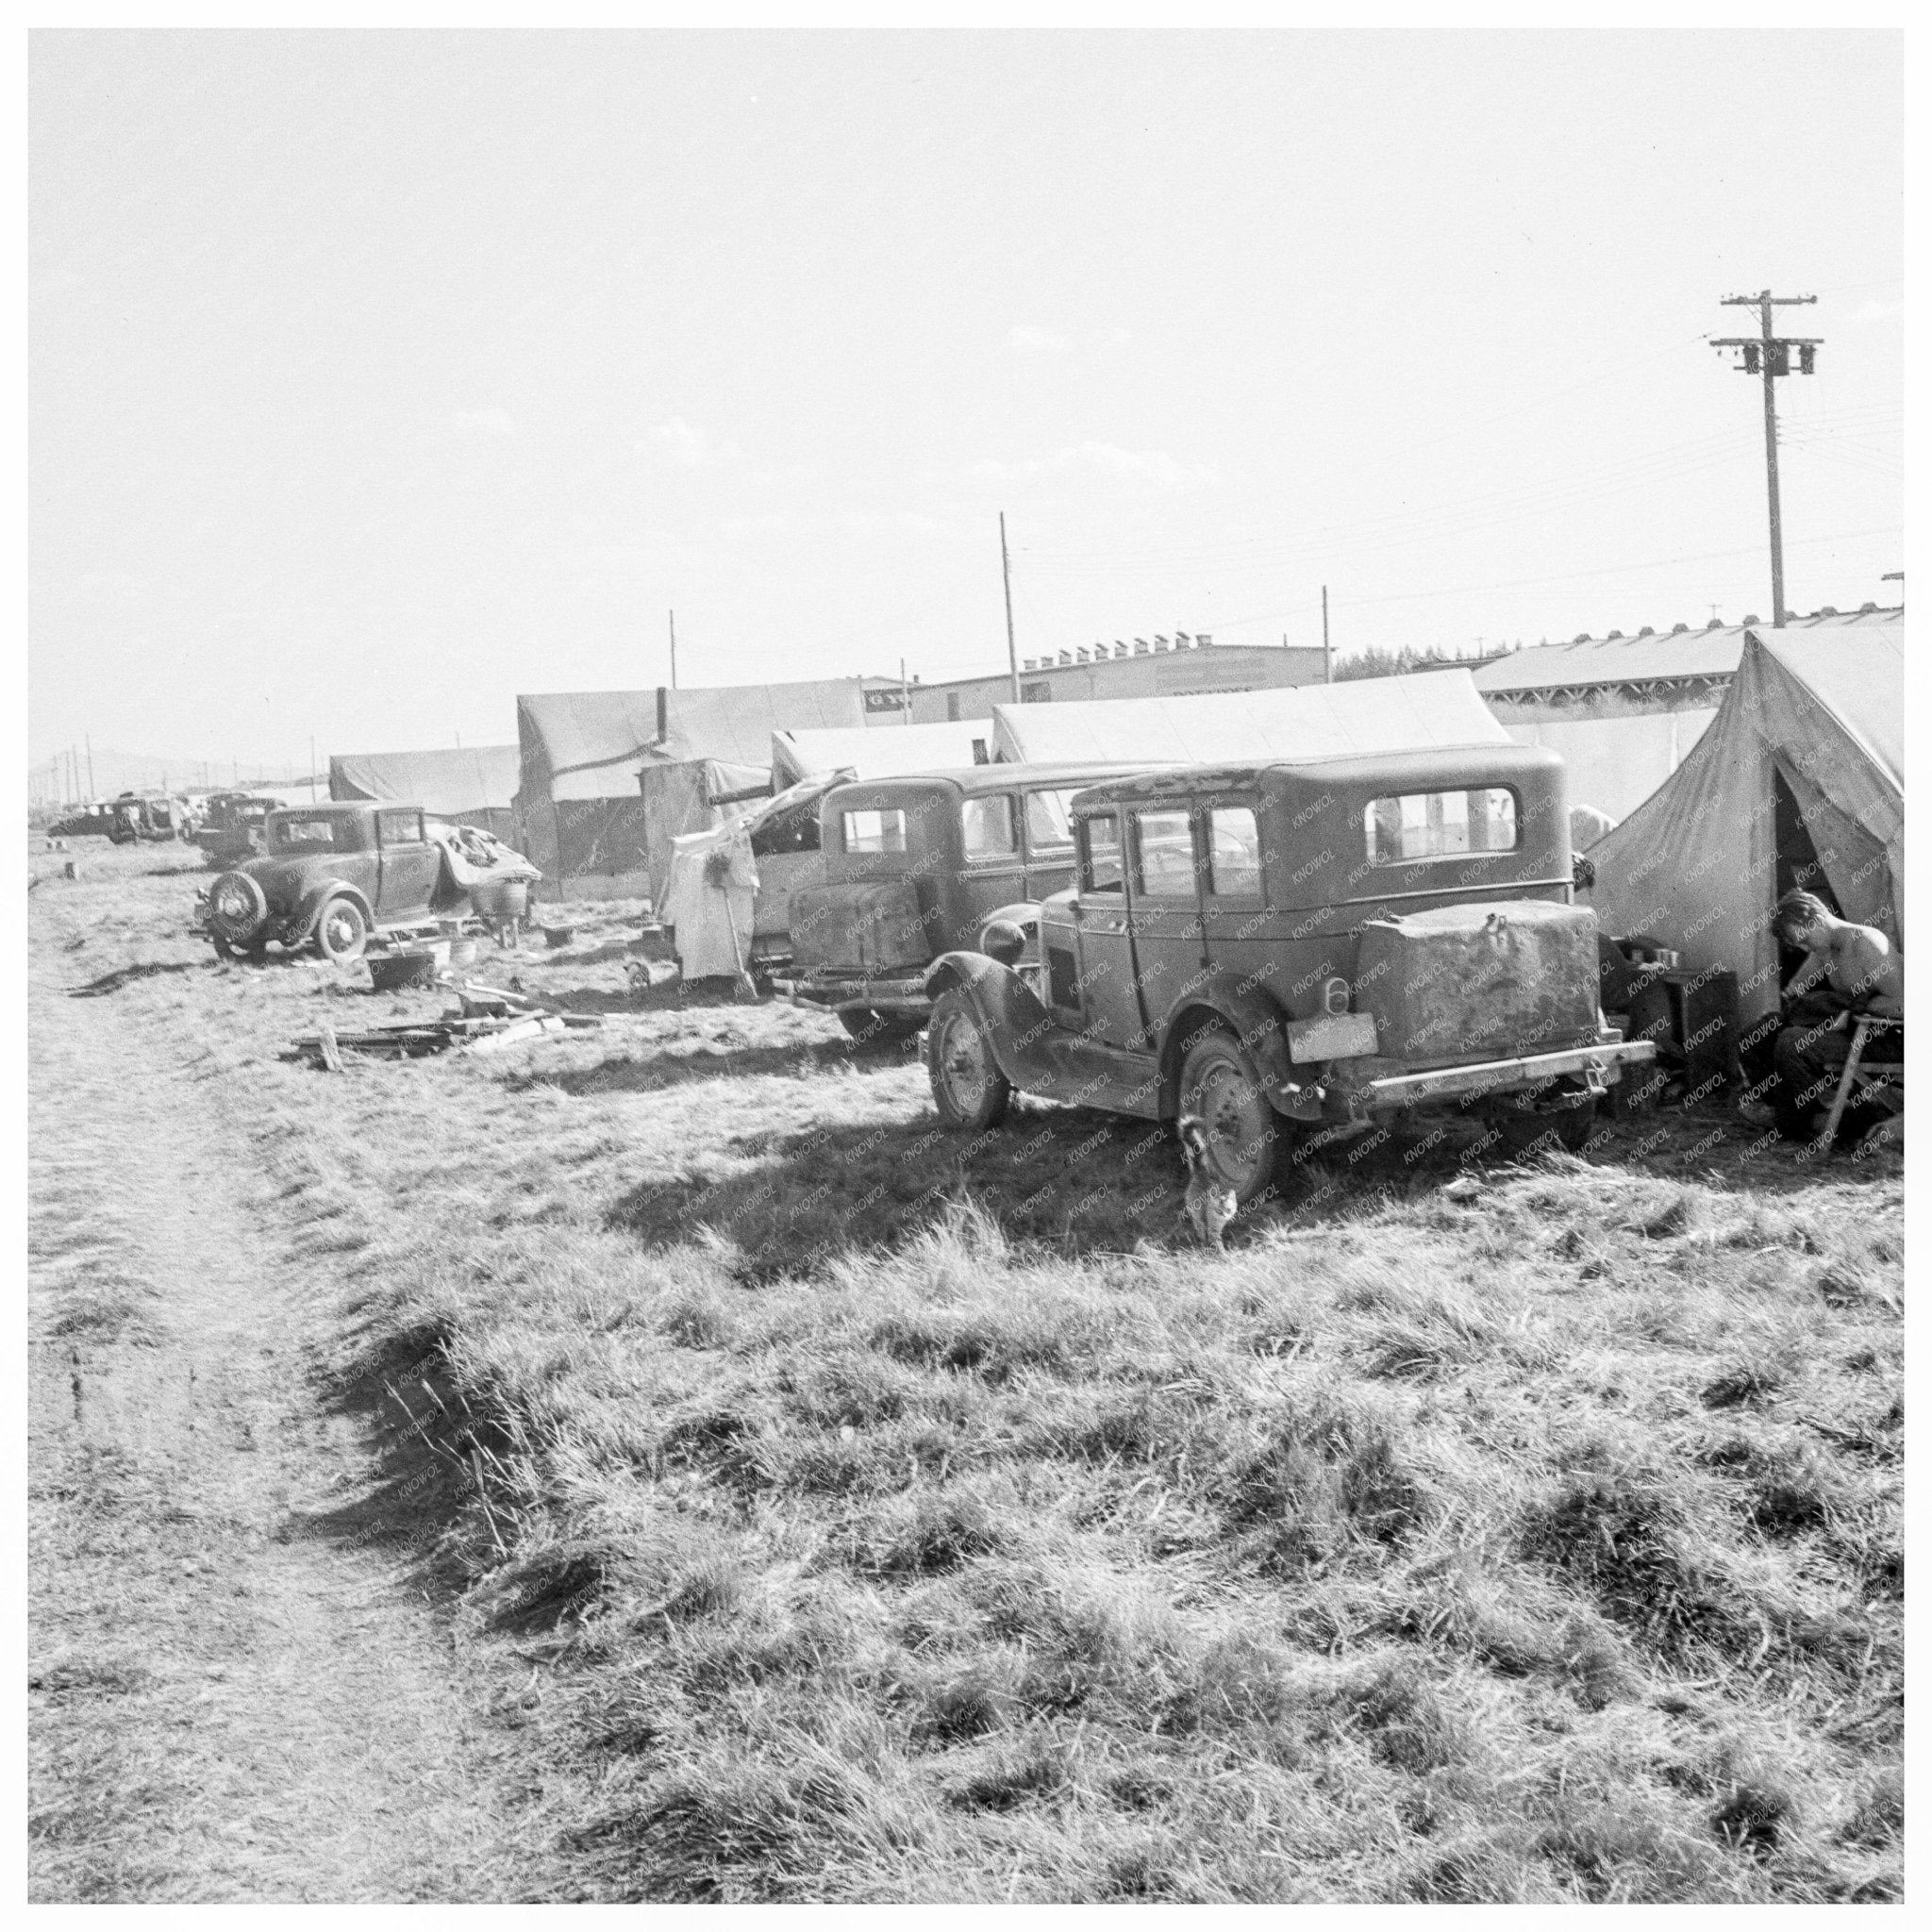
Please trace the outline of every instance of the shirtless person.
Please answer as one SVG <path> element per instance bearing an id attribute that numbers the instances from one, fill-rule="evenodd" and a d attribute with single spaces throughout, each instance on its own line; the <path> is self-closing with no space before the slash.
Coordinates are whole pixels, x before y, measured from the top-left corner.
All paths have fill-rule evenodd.
<path id="1" fill-rule="evenodd" d="M 1779 1130 L 1789 1139 L 1805 1140 L 1816 1132 L 1818 1112 L 1828 1108 L 1849 1051 L 1856 1015 L 1903 1018 L 1904 965 L 1882 931 L 1839 919 L 1813 894 L 1798 890 L 1782 896 L 1774 912 L 1771 930 L 1781 942 L 1803 949 L 1807 958 L 1783 991 L 1785 1022 L 1774 1046 L 1774 1076 L 1769 1096 Z M 1902 1028 L 1885 1030 L 1869 1038 L 1864 1059 L 1892 1062 L 1903 1058 Z"/>

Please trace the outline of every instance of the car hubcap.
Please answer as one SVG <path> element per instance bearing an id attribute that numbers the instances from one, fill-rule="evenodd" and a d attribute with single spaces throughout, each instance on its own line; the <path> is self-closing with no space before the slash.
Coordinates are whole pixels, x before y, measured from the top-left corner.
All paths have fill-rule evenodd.
<path id="1" fill-rule="evenodd" d="M 938 1046 L 938 1061 L 949 1093 L 961 1112 L 970 1112 L 979 1104 L 985 1086 L 985 1072 L 980 1042 L 974 1028 L 957 1016 L 948 1022 Z"/>
<path id="2" fill-rule="evenodd" d="M 1216 1067 L 1203 1080 L 1199 1110 L 1209 1130 L 1208 1158 L 1224 1181 L 1238 1189 L 1249 1183 L 1266 1152 L 1265 1124 L 1256 1119 L 1255 1098 L 1244 1078 L 1233 1068 Z"/>
<path id="3" fill-rule="evenodd" d="M 325 924 L 325 942 L 331 951 L 342 951 L 352 944 L 356 936 L 354 923 L 347 915 L 338 914 L 331 918 Z"/>

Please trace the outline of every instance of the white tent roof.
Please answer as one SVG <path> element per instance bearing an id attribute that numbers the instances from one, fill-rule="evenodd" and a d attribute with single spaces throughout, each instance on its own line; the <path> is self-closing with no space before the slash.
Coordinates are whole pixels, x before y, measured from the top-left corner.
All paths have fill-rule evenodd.
<path id="1" fill-rule="evenodd" d="M 1035 763 L 1096 762 L 1157 765 L 1238 762 L 1509 742 L 1507 734 L 1479 695 L 1467 668 L 1332 684 L 1223 693 L 994 707 L 996 759 Z"/>
<path id="2" fill-rule="evenodd" d="M 975 763 L 974 741 L 984 743 L 990 758 L 994 727 L 988 720 L 842 728 L 780 728 L 771 733 L 774 783 L 781 788 L 811 776 L 850 769 L 858 779 L 885 778 L 963 767 Z"/>

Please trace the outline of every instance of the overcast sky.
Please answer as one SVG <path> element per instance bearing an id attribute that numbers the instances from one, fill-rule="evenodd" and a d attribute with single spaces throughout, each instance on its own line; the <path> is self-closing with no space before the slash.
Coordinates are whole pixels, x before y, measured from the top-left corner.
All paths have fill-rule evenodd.
<path id="1" fill-rule="evenodd" d="M 1788 596 L 1794 609 L 1890 597 L 1902 556 L 1901 50 L 1891 33 L 756 34 L 88 33 L 37 35 L 32 75 L 31 748 L 37 758 L 76 741 L 212 759 L 514 741 L 515 693 L 663 682 L 667 608 L 675 607 L 685 684 L 909 670 L 930 680 L 1005 668 L 996 512 L 1008 511 L 1022 655 L 1180 628 L 1234 641 L 1317 643 L 1326 581 L 1337 646 L 1491 643 L 1770 613 L 1759 390 L 1703 342 L 1756 325 L 1717 298 L 1764 288 L 1821 297 L 1784 325 L 1825 340 L 1815 377 L 1783 382 Z"/>

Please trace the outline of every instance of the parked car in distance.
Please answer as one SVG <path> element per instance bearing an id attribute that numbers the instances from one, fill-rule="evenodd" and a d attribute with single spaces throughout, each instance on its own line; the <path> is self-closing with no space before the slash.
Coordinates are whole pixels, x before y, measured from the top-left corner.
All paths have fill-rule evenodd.
<path id="1" fill-rule="evenodd" d="M 790 906 L 791 974 L 772 981 L 782 997 L 831 1010 L 855 1038 L 908 1038 L 921 1030 L 932 1007 L 926 982 L 932 961 L 951 950 L 976 947 L 988 919 L 1018 902 L 1031 904 L 1062 888 L 1072 876 L 1074 852 L 1068 808 L 1079 789 L 1136 768 L 987 763 L 944 773 L 846 783 L 827 792 L 820 806 L 820 846 L 824 880 L 794 890 Z"/>
<path id="2" fill-rule="evenodd" d="M 125 791 L 109 802 L 107 834 L 113 844 L 186 840 L 192 836 L 193 813 L 187 800 L 158 791 L 142 792 Z"/>
<path id="3" fill-rule="evenodd" d="M 394 936 L 470 910 L 470 891 L 457 883 L 421 806 L 359 801 L 288 808 L 266 816 L 264 855 L 215 877 L 205 897 L 204 928 L 218 955 L 260 958 L 272 942 L 291 952 L 311 943 L 325 959 L 344 963 L 361 957 L 373 933 Z"/>
<path id="4" fill-rule="evenodd" d="M 285 801 L 279 796 L 231 791 L 208 794 L 202 802 L 201 823 L 192 835 L 211 866 L 218 868 L 240 864 L 266 851 L 266 821 L 272 812 L 285 808 Z"/>
<path id="5" fill-rule="evenodd" d="M 1541 747 L 1491 745 L 1152 774 L 1083 790 L 1073 801 L 1076 876 L 1039 907 L 1040 966 L 951 950 L 924 976 L 934 1003 L 925 1051 L 934 1100 L 948 1125 L 979 1129 L 998 1122 L 1014 1089 L 1166 1123 L 1192 1113 L 1207 1122 L 1209 1165 L 1244 1204 L 1285 1176 L 1302 1136 L 1363 1132 L 1427 1104 L 1451 1103 L 1485 1117 L 1515 1151 L 1543 1133 L 1580 1145 L 1599 1094 L 1656 1049 L 1607 1028 L 1599 1008 L 1595 913 L 1573 903 L 1563 762 Z"/>

